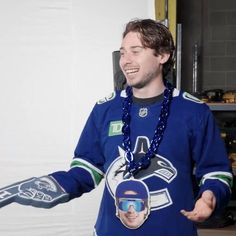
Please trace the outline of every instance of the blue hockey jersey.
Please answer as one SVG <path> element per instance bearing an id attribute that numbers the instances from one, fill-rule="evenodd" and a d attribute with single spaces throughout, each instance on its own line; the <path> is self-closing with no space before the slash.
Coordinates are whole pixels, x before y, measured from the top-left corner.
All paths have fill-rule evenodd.
<path id="1" fill-rule="evenodd" d="M 92 111 L 84 128 L 75 151 L 75 156 L 72 161 L 70 170 L 66 172 L 60 171 L 51 174 L 69 195 L 71 199 L 78 197 L 96 187 L 103 178 L 105 179 L 105 187 L 96 224 L 94 230 L 94 235 L 101 236 L 145 236 L 178 236 L 182 235 L 197 236 L 196 225 L 180 213 L 180 209 L 192 210 L 194 206 L 196 195 L 194 188 L 193 173 L 199 185 L 198 194 L 208 189 L 214 192 L 217 200 L 217 210 L 227 204 L 230 197 L 230 184 L 232 177 L 230 165 L 224 145 L 212 114 L 207 105 L 187 93 L 174 89 L 172 102 L 165 132 L 157 154 L 152 160 L 149 167 L 135 174 L 134 179 L 139 180 L 148 188 L 150 198 L 148 215 L 143 223 L 138 228 L 131 228 L 126 226 L 119 217 L 118 210 L 126 207 L 123 202 L 117 204 L 115 194 L 118 184 L 123 182 L 126 171 L 125 149 L 122 145 L 123 138 L 122 129 L 122 104 L 126 95 L 125 91 L 116 91 L 109 96 L 97 102 Z M 147 150 L 154 134 L 161 108 L 161 100 L 152 104 L 143 104 L 133 103 L 131 109 L 130 135 L 132 150 L 135 161 L 142 157 Z M 134 209 L 142 210 L 142 204 Z M 130 202 L 134 202 L 131 198 Z"/>

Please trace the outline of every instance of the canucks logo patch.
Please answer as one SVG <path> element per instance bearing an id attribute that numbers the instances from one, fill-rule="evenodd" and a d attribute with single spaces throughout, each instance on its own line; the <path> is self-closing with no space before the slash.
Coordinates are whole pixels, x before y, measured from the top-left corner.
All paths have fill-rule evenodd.
<path id="1" fill-rule="evenodd" d="M 111 94 L 103 98 L 98 101 L 97 100 L 97 104 L 102 104 L 109 101 L 113 100 L 115 98 L 116 94 L 117 93 L 113 92 Z"/>
<path id="2" fill-rule="evenodd" d="M 183 93 L 183 98 L 190 101 L 201 104 L 203 103 L 205 103 L 196 97 L 186 92 Z"/>

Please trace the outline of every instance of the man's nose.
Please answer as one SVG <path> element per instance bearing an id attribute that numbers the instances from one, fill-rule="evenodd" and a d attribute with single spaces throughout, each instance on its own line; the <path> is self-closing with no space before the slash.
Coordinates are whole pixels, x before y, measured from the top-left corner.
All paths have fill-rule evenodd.
<path id="1" fill-rule="evenodd" d="M 126 53 L 123 55 L 122 56 L 120 59 L 121 66 L 122 65 L 128 64 L 132 62 L 132 56 L 128 53 Z"/>
<path id="2" fill-rule="evenodd" d="M 128 209 L 128 212 L 131 213 L 135 212 L 135 209 L 133 205 L 130 205 Z"/>

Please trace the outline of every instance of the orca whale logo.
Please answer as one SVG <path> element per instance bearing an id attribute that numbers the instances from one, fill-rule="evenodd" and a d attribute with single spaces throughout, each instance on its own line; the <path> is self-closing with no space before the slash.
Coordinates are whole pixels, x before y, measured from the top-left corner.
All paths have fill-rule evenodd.
<path id="1" fill-rule="evenodd" d="M 169 184 L 174 180 L 177 175 L 177 171 L 170 161 L 163 157 L 159 155 L 155 155 L 155 157 L 151 159 L 151 162 L 149 167 L 145 169 L 142 169 L 135 174 L 133 178 L 145 181 L 147 179 L 154 177 L 159 178 L 163 180 Z M 120 147 L 118 147 L 120 155 L 112 162 L 107 171 L 106 176 L 106 185 L 111 195 L 114 197 L 114 193 L 117 185 L 124 180 L 124 176 L 128 173 L 125 157 L 125 151 Z M 163 208 L 168 206 L 172 204 L 172 200 L 167 187 L 162 189 L 158 189 L 150 191 L 151 203 L 151 210 L 155 210 Z M 135 147 L 133 153 L 135 162 L 137 161 L 145 154 L 148 149 L 149 145 L 149 141 L 147 137 L 143 136 L 138 136 L 136 142 Z"/>
<path id="2" fill-rule="evenodd" d="M 176 177 L 177 173 L 177 171 L 169 160 L 157 154 L 156 154 L 154 158 L 151 159 L 151 163 L 149 167 L 141 170 L 134 175 L 136 179 L 137 178 L 140 179 L 144 179 L 149 178 L 153 176 L 156 176 L 160 178 L 169 183 Z M 149 144 L 149 140 L 146 137 L 141 136 L 137 138 L 136 143 L 133 154 L 134 154 L 134 159 L 136 163 L 144 154 L 145 154 L 148 149 Z"/>

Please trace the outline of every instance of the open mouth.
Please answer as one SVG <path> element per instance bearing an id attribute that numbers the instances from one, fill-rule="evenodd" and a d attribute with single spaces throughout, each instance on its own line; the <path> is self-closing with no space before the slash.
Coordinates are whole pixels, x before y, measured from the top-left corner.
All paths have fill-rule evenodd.
<path id="1" fill-rule="evenodd" d="M 136 73 L 140 70 L 137 68 L 132 68 L 128 69 L 125 69 L 125 73 L 128 75 L 131 75 Z"/>

